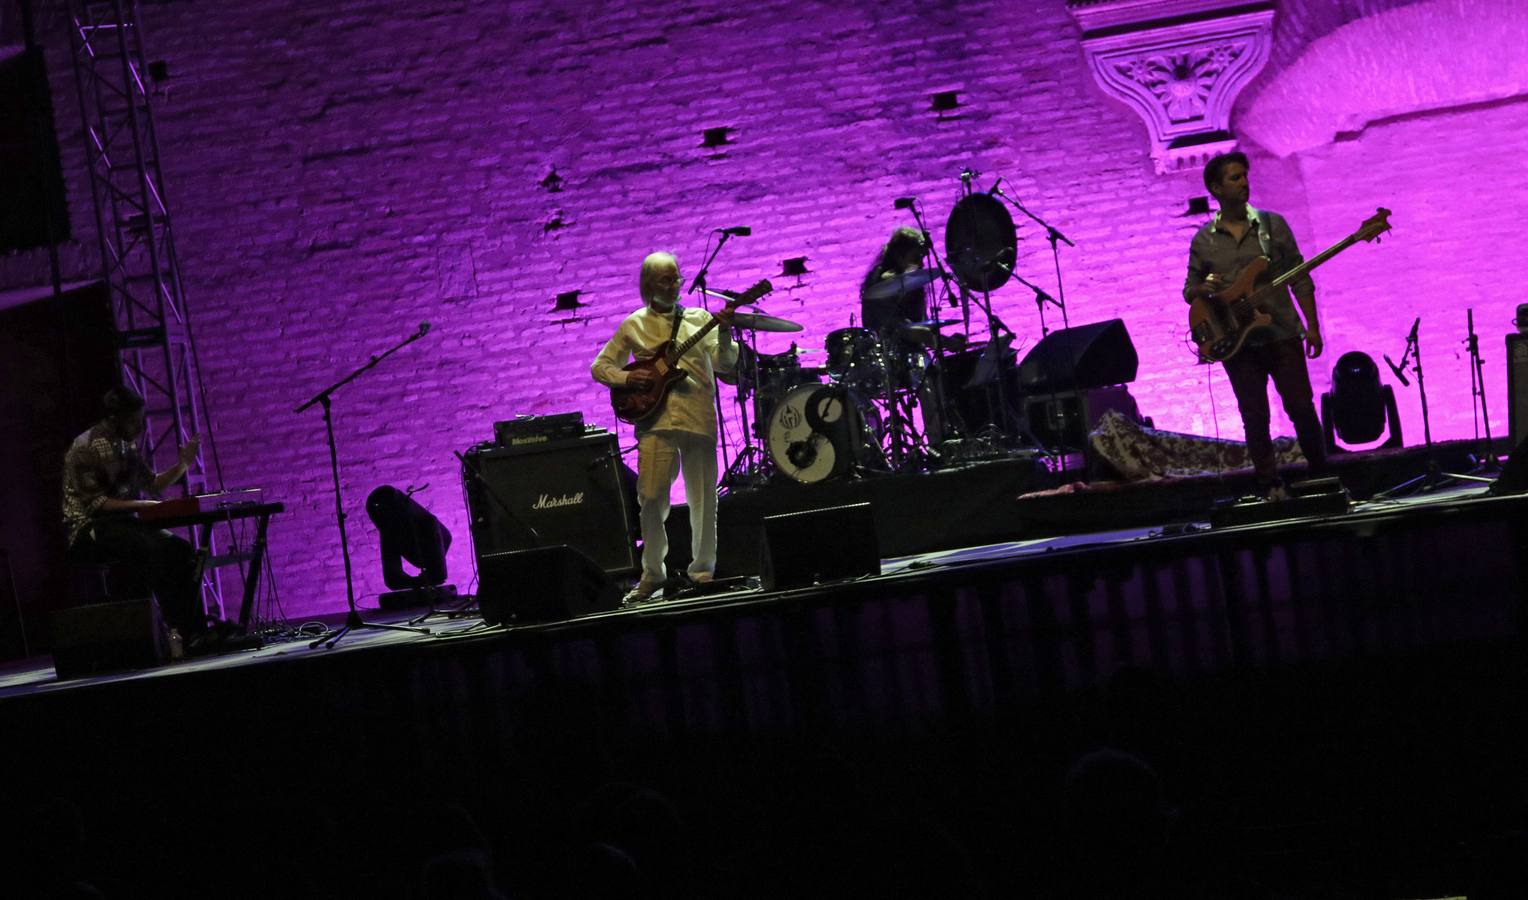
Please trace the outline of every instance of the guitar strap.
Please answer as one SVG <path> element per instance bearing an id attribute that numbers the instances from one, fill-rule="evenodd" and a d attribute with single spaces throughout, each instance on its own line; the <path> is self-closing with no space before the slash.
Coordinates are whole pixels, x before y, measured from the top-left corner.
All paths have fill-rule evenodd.
<path id="1" fill-rule="evenodd" d="M 1262 255 L 1272 260 L 1271 238 L 1266 213 L 1249 205 L 1249 210 L 1253 215 L 1257 223 L 1259 244 Z"/>
<path id="2" fill-rule="evenodd" d="M 677 345 L 679 337 L 679 331 L 683 316 L 683 308 L 681 304 L 676 301 L 674 307 L 672 322 L 672 327 L 671 340 Z"/>

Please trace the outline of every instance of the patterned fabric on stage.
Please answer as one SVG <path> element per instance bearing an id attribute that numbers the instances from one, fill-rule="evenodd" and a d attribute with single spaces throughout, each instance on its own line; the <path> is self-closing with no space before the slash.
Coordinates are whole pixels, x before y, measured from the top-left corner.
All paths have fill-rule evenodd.
<path id="1" fill-rule="evenodd" d="M 1246 445 L 1241 442 L 1163 431 L 1145 427 L 1114 411 L 1104 414 L 1090 435 L 1091 448 L 1127 481 L 1150 480 L 1211 474 L 1251 467 Z M 1280 466 L 1303 462 L 1305 458 L 1294 438 L 1280 437 L 1274 440 L 1275 461 Z"/>

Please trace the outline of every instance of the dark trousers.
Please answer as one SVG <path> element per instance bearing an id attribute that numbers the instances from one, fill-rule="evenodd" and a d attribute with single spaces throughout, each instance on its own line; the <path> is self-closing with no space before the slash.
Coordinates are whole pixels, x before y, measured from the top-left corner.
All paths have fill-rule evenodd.
<path id="1" fill-rule="evenodd" d="M 1281 398 L 1284 410 L 1293 424 L 1299 444 L 1309 463 L 1310 475 L 1323 475 L 1326 467 L 1325 436 L 1315 408 L 1302 342 L 1298 338 L 1245 347 L 1223 363 L 1234 392 L 1244 425 L 1248 452 L 1260 481 L 1271 482 L 1278 476 L 1270 430 L 1270 410 L 1266 383 L 1271 378 Z"/>
<path id="2" fill-rule="evenodd" d="M 125 573 L 132 583 L 133 589 L 143 594 L 152 591 L 158 601 L 166 623 L 188 638 L 207 630 L 205 611 L 202 607 L 196 569 L 195 550 L 189 542 L 167 531 L 155 528 L 133 519 L 102 519 L 80 534 L 68 552 L 72 561 L 90 565 L 104 565 Z"/>

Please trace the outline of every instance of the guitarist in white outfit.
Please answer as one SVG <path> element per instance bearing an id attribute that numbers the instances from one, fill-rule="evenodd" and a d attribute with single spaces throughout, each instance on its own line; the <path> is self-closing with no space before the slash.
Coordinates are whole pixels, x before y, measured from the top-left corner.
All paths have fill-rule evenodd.
<path id="1" fill-rule="evenodd" d="M 1223 362 L 1244 422 L 1247 447 L 1262 491 L 1272 500 L 1288 496 L 1277 472 L 1271 436 L 1267 383 L 1272 379 L 1294 428 L 1312 476 L 1324 474 L 1326 466 L 1325 436 L 1315 409 L 1306 360 L 1317 358 L 1323 350 L 1312 279 L 1306 273 L 1281 290 L 1273 307 L 1273 323 L 1250 334 L 1242 350 Z M 1249 206 L 1248 160 L 1243 153 L 1233 152 L 1214 156 L 1204 167 L 1204 182 L 1221 209 L 1192 239 L 1183 297 L 1190 302 L 1225 289 L 1239 270 L 1261 255 L 1270 258 L 1269 270 L 1258 280 L 1260 285 L 1304 262 L 1291 229 L 1281 215 Z M 1292 290 L 1304 324 L 1288 296 Z"/>
<path id="2" fill-rule="evenodd" d="M 717 426 L 715 408 L 716 372 L 732 372 L 739 354 L 730 332 L 732 312 L 724 310 L 714 315 L 720 323 L 678 362 L 690 374 L 671 388 L 659 410 L 636 425 L 639 459 L 638 495 L 643 546 L 641 579 L 625 598 L 627 604 L 650 600 L 666 580 L 665 558 L 668 546 L 665 528 L 673 482 L 682 468 L 692 536 L 692 558 L 687 575 L 700 584 L 713 578 L 717 556 Z M 626 317 L 592 363 L 590 372 L 596 381 L 608 387 L 650 387 L 651 375 L 645 371 L 627 372 L 622 369 L 633 358 L 648 356 L 672 337 L 681 342 L 707 324 L 714 316 L 700 309 L 681 307 L 676 321 L 676 307 L 682 281 L 677 261 L 671 253 L 655 252 L 643 259 L 639 284 L 644 306 Z"/>

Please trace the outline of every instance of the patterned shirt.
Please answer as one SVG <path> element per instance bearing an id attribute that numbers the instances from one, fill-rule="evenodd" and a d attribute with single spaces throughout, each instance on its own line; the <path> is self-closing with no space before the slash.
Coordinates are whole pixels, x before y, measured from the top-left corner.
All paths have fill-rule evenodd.
<path id="1" fill-rule="evenodd" d="M 155 477 L 136 445 L 117 436 L 105 420 L 76 437 L 65 456 L 63 478 L 63 513 L 71 546 L 84 530 L 101 517 L 101 508 L 108 499 L 138 499 L 144 491 L 150 489 Z"/>
<path id="2" fill-rule="evenodd" d="M 715 371 L 731 372 L 736 364 L 738 351 L 736 343 L 729 343 L 727 351 L 721 349 L 717 328 L 712 330 L 680 360 L 678 365 L 690 373 L 689 377 L 675 383 L 658 413 L 635 429 L 639 434 L 651 431 L 682 431 L 714 438 L 716 434 L 715 393 Z M 627 377 L 622 367 L 633 358 L 652 355 L 662 343 L 673 336 L 674 314 L 659 312 L 645 305 L 627 317 L 591 364 L 591 374 L 595 380 L 608 386 L 624 385 Z M 676 342 L 682 343 L 711 320 L 710 314 L 698 308 L 684 308 Z"/>
<path id="3" fill-rule="evenodd" d="M 1259 286 L 1304 262 L 1288 222 L 1279 214 L 1247 205 L 1248 226 L 1240 241 L 1222 224 L 1219 212 L 1195 234 L 1191 242 L 1184 294 L 1186 300 L 1190 300 L 1192 291 L 1212 274 L 1230 280 L 1246 265 L 1259 256 L 1267 256 L 1271 264 L 1258 282 Z M 1250 334 L 1247 343 L 1253 345 L 1302 336 L 1304 329 L 1289 296 L 1291 288 L 1297 293 L 1315 290 L 1310 275 L 1306 274 L 1290 283 L 1276 295 L 1270 305 L 1274 324 Z"/>

